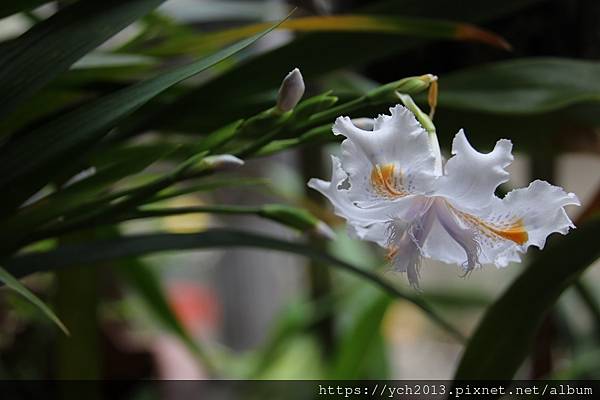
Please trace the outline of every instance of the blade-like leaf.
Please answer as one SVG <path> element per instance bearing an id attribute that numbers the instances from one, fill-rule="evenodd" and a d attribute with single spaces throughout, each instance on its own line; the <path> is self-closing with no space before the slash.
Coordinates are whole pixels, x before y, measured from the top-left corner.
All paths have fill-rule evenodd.
<path id="1" fill-rule="evenodd" d="M 197 109 L 211 110 L 210 113 L 225 113 L 222 107 L 228 104 L 229 99 L 245 98 L 278 86 L 282 77 L 288 72 L 291 66 L 297 66 L 307 80 L 337 69 L 353 66 L 362 66 L 374 60 L 402 52 L 421 44 L 424 39 L 410 38 L 399 38 L 395 35 L 373 33 L 368 35 L 358 32 L 317 32 L 307 33 L 287 44 L 253 58 L 235 67 L 179 99 L 160 113 L 152 115 L 153 123 L 162 127 L 176 126 L 197 127 L 199 122 L 194 113 Z M 369 14 L 413 16 L 423 18 L 444 18 L 473 23 L 483 22 L 499 18 L 518 9 L 540 2 L 540 0 L 509 0 L 490 4 L 475 0 L 462 1 L 460 7 L 456 7 L 454 3 L 441 0 L 425 2 L 421 0 L 401 1 L 383 2 L 358 10 Z M 221 121 L 225 124 L 241 116 L 232 116 L 230 120 Z"/>
<path id="2" fill-rule="evenodd" d="M 547 311 L 558 299 L 563 291 L 577 279 L 585 269 L 593 263 L 600 255 L 597 239 L 600 234 L 600 220 L 596 219 L 582 226 L 539 254 L 535 261 L 529 266 L 488 310 L 469 341 L 456 372 L 455 380 L 510 380 L 526 357 L 534 339 L 536 331 Z"/>
<path id="3" fill-rule="evenodd" d="M 108 190 L 110 186 L 126 177 L 136 174 L 175 149 L 166 145 L 161 148 L 156 147 L 133 147 L 114 149 L 110 152 L 113 160 L 101 166 L 102 159 L 97 163 L 98 167 L 93 175 L 52 194 L 30 205 L 23 207 L 3 221 L 0 239 L 6 242 L 6 234 L 13 239 L 19 236 L 23 236 L 51 220 L 69 213 L 73 214 L 80 210 L 84 211 L 91 207 L 98 207 L 98 195 Z"/>
<path id="4" fill-rule="evenodd" d="M 33 9 L 43 4 L 52 1 L 50 0 L 3 0 L 0 6 L 0 19 L 5 17 L 19 12 L 28 11 Z"/>
<path id="5" fill-rule="evenodd" d="M 165 0 L 141 0 L 119 1 L 111 0 L 100 2 L 79 1 L 62 9 L 48 19 L 37 24 L 27 32 L 4 47 L 0 55 L 0 116 L 4 115 L 29 97 L 59 74 L 67 70 L 75 61 L 142 16 L 161 4 Z"/>
<path id="6" fill-rule="evenodd" d="M 444 76 L 440 80 L 440 86 L 438 104 L 439 108 L 460 109 L 489 113 L 521 115 L 547 112 L 580 103 L 600 102 L 600 83 L 597 78 L 600 74 L 600 63 L 587 61 L 555 58 L 534 58 L 513 60 L 474 67 Z"/>
<path id="7" fill-rule="evenodd" d="M 463 336 L 439 315 L 424 301 L 416 295 L 402 292 L 393 285 L 372 272 L 355 266 L 309 246 L 252 233 L 219 229 L 212 229 L 201 233 L 193 234 L 156 234 L 124 237 L 117 240 L 107 240 L 87 244 L 64 246 L 48 252 L 26 254 L 7 260 L 6 264 L 9 271 L 17 276 L 24 276 L 35 272 L 62 268 L 74 265 L 85 265 L 119 258 L 135 256 L 162 251 L 171 250 L 241 247 L 253 247 L 290 253 L 308 257 L 323 264 L 337 267 L 359 276 L 370 281 L 394 296 L 411 302 L 421 309 L 435 322 L 461 341 Z"/>
<path id="8" fill-rule="evenodd" d="M 40 310 L 52 321 L 67 335 L 69 335 L 69 331 L 66 327 L 48 306 L 7 271 L 3 268 L 0 267 L 0 281 L 4 283 L 8 287 L 16 292 L 28 300 Z"/>
<path id="9" fill-rule="evenodd" d="M 430 38 L 476 41 L 503 48 L 508 49 L 509 45 L 506 41 L 497 35 L 469 24 L 438 20 L 418 18 L 394 17 L 379 15 L 346 15 L 315 16 L 291 19 L 281 24 L 279 28 L 300 32 L 330 31 L 335 32 L 357 32 L 380 33 Z M 261 31 L 268 27 L 269 23 L 259 23 L 207 34 L 200 37 L 190 35 L 175 37 L 164 44 L 150 49 L 149 54 L 165 55 L 185 53 L 192 54 L 201 54 L 227 44 L 233 41 L 242 39 Z"/>
<path id="10" fill-rule="evenodd" d="M 56 174 L 56 168 L 52 168 L 53 163 L 70 156 L 74 156 L 105 135 L 108 129 L 116 124 L 120 119 L 134 111 L 153 97 L 170 87 L 218 63 L 226 58 L 247 47 L 274 28 L 275 27 L 228 47 L 201 60 L 177 68 L 84 105 L 77 109 L 60 117 L 14 141 L 0 151 L 0 170 L 5 171 L 0 177 L 0 188 L 6 195 L 3 202 L 13 207 L 43 186 Z M 27 185 L 22 181 L 27 178 Z"/>
<path id="11" fill-rule="evenodd" d="M 371 349 L 381 337 L 381 324 L 386 311 L 390 303 L 390 298 L 377 293 L 373 297 L 367 300 L 362 306 L 356 319 L 349 328 L 347 333 L 342 337 L 334 363 L 330 379 L 356 379 L 360 378 L 360 372 L 368 353 Z"/>

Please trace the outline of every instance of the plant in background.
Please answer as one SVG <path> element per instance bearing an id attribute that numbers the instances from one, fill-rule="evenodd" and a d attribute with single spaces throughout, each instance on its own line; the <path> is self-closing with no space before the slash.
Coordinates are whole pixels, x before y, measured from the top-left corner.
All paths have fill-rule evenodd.
<path id="1" fill-rule="evenodd" d="M 469 0 L 460 9 L 443 1 L 417 2 L 376 1 L 352 15 L 296 16 L 277 23 L 260 23 L 201 33 L 190 24 L 174 21 L 155 10 L 163 0 L 62 2 L 48 18 L 31 10 L 35 6 L 60 2 L 4 0 L 0 6 L 0 18 L 18 13 L 32 25 L 21 36 L 5 39 L 0 47 L 0 248 L 0 279 L 71 334 L 56 348 L 56 356 L 66 369 L 63 378 L 99 378 L 97 317 L 103 297 L 98 294 L 99 273 L 110 273 L 136 290 L 158 324 L 176 336 L 214 377 L 266 377 L 282 357 L 297 348 L 318 377 L 387 377 L 385 345 L 378 330 L 393 298 L 411 303 L 465 349 L 456 378 L 512 378 L 527 356 L 542 318 L 572 282 L 600 324 L 599 309 L 578 278 L 597 258 L 600 225 L 595 217 L 600 201 L 590 201 L 575 231 L 532 258 L 528 267 L 486 310 L 484 319 L 466 343 L 465 332 L 449 323 L 443 307 L 454 304 L 485 308 L 492 301 L 477 302 L 460 292 L 438 295 L 402 289 L 374 266 L 361 266 L 332 255 L 326 248 L 237 229 L 200 226 L 192 233 L 166 231 L 151 224 L 142 234 L 121 229 L 128 221 L 194 214 L 254 216 L 283 225 L 300 234 L 333 237 L 329 228 L 338 221 L 326 210 L 303 199 L 277 195 L 270 204 L 222 204 L 209 196 L 218 188 L 265 187 L 265 179 L 248 178 L 239 172 L 246 161 L 293 149 L 319 150 L 319 146 L 345 137 L 339 169 L 335 160 L 332 183 L 316 182 L 360 236 L 390 249 L 392 261 L 416 285 L 420 256 L 433 257 L 473 268 L 477 263 L 514 261 L 530 245 L 542 246 L 551 230 L 565 231 L 571 225 L 562 208 L 577 201 L 574 196 L 540 181 L 500 199 L 493 192 L 507 177 L 504 169 L 511 158 L 509 141 L 500 141 L 492 154 L 477 153 L 460 132 L 455 139 L 454 156 L 443 166 L 434 126 L 412 101 L 425 102 L 428 88 L 430 106 L 436 107 L 437 81 L 432 75 L 411 76 L 381 85 L 347 70 L 380 58 L 421 48 L 430 40 L 465 40 L 504 49 L 511 47 L 500 36 L 459 20 L 477 23 L 517 12 L 538 0 L 518 0 L 491 5 Z M 338 292 L 286 313 L 265 347 L 239 357 L 192 337 L 170 307 L 159 276 L 137 257 L 164 251 L 248 247 L 308 257 L 320 268 L 333 267 L 363 279 L 344 294 L 354 302 L 338 301 Z M 600 88 L 591 77 L 600 75 L 598 63 L 564 59 L 509 60 L 457 71 L 442 77 L 436 124 L 441 132 L 456 132 L 454 124 L 468 121 L 474 146 L 481 149 L 506 132 L 530 157 L 550 160 L 565 150 L 561 147 L 545 152 L 563 126 L 598 127 Z M 349 317 L 337 326 L 333 354 L 327 358 L 296 347 L 326 315 Z M 302 32 L 280 47 L 260 51 L 252 46 L 275 28 Z M 117 45 L 97 47 L 135 21 L 138 32 Z M 47 271 L 53 277 L 31 291 L 17 279 Z M 413 112 L 421 126 L 401 107 L 375 121 L 355 118 L 382 112 L 399 100 Z M 189 194 L 203 194 L 203 204 L 173 206 L 173 201 Z M 528 207 L 534 194 L 553 201 L 544 207 Z M 368 133 L 339 118 L 333 135 L 330 126 L 339 115 L 348 115 Z M 35 295 L 54 301 L 51 308 Z"/>

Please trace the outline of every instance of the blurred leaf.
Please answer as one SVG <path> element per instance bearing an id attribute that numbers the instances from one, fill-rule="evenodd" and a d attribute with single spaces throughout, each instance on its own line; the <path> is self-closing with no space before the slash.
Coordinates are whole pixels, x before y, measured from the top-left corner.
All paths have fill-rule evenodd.
<path id="1" fill-rule="evenodd" d="M 65 157 L 76 156 L 106 134 L 107 130 L 125 116 L 134 111 L 153 97 L 172 86 L 216 64 L 250 45 L 270 31 L 270 30 L 237 43 L 201 60 L 179 67 L 86 104 L 34 130 L 12 142 L 0 150 L 0 170 L 5 171 L 0 177 L 0 189 L 5 191 L 4 207 L 12 208 L 44 186 L 55 174 Z"/>
<path id="2" fill-rule="evenodd" d="M 58 89 L 49 87 L 40 91 L 23 106 L 15 110 L 8 115 L 0 119 L 0 138 L 14 134 L 18 135 L 26 132 L 28 124 L 44 117 L 48 117 L 64 108 L 81 101 L 90 94 L 84 91 L 80 91 L 73 89 Z"/>
<path id="3" fill-rule="evenodd" d="M 426 313 L 432 320 L 459 340 L 463 340 L 461 333 L 439 315 L 424 301 L 416 294 L 404 292 L 372 272 L 355 266 L 307 245 L 287 241 L 252 233 L 220 229 L 212 229 L 204 232 L 192 234 L 154 234 L 124 237 L 117 240 L 108 240 L 79 245 L 63 246 L 52 251 L 20 255 L 8 260 L 6 264 L 9 271 L 19 277 L 36 272 L 62 268 L 74 265 L 90 264 L 113 259 L 136 256 L 162 251 L 172 250 L 241 247 L 253 247 L 291 253 L 307 257 L 323 264 L 337 267 L 366 279 L 397 298 L 406 300 L 414 304 Z"/>
<path id="4" fill-rule="evenodd" d="M 376 345 L 376 341 L 381 339 L 381 324 L 386 311 L 391 302 L 389 296 L 382 296 L 381 293 L 376 293 L 373 297 L 369 299 L 363 304 L 356 319 L 348 329 L 345 335 L 341 338 L 331 374 L 329 378 L 334 380 L 345 379 L 357 379 L 361 378 L 360 373 L 366 358 L 372 347 Z"/>
<path id="5" fill-rule="evenodd" d="M 556 58 L 526 58 L 482 65 L 470 68 L 444 76 L 440 80 L 438 106 L 453 109 L 460 109 L 497 114 L 538 114 L 581 103 L 600 102 L 600 83 L 597 78 L 600 74 L 600 63 L 596 62 Z"/>
<path id="6" fill-rule="evenodd" d="M 278 28 L 300 32 L 328 31 L 345 32 L 383 33 L 389 34 L 431 38 L 475 41 L 506 49 L 510 47 L 506 41 L 499 36 L 493 33 L 468 24 L 439 20 L 378 15 L 345 15 L 312 16 L 287 20 Z M 267 28 L 270 23 L 259 23 L 200 35 L 175 36 L 162 45 L 149 49 L 148 54 L 165 55 L 171 55 L 184 53 L 191 54 L 202 54 L 206 52 L 257 33 Z"/>
<path id="7" fill-rule="evenodd" d="M 5 17 L 19 12 L 28 11 L 33 9 L 43 4 L 50 2 L 52 0 L 3 0 L 0 4 L 0 19 Z"/>
<path id="8" fill-rule="evenodd" d="M 552 375 L 551 380 L 596 380 L 600 379 L 600 349 L 596 348 L 591 348 L 583 351 L 579 355 L 575 355 L 571 361 L 566 367 L 559 370 Z"/>
<path id="9" fill-rule="evenodd" d="M 234 114 L 228 110 L 231 99 L 244 99 L 278 86 L 283 76 L 293 67 L 299 67 L 306 81 L 328 72 L 342 68 L 363 66 L 374 60 L 400 53 L 425 43 L 423 39 L 407 38 L 399 38 L 395 35 L 373 33 L 368 35 L 358 32 L 320 32 L 306 34 L 296 38 L 291 42 L 245 61 L 228 70 L 219 76 L 178 99 L 171 105 L 146 117 L 152 126 L 169 127 L 177 126 L 181 130 L 194 130 L 210 121 L 199 120 L 195 115 L 197 109 L 210 110 L 211 115 L 221 116 L 220 125 L 227 123 L 244 116 Z M 439 0 L 424 2 L 420 0 L 398 1 L 382 1 L 356 11 L 384 15 L 400 15 L 404 17 L 437 18 L 475 23 L 493 20 L 530 5 L 540 2 L 540 0 L 508 0 L 500 2 L 486 3 L 476 0 L 463 0 L 458 8 L 455 3 Z M 215 129 L 214 125 L 206 129 Z"/>
<path id="10" fill-rule="evenodd" d="M 112 0 L 100 2 L 79 1 L 60 10 L 49 18 L 35 25 L 26 33 L 2 47 L 0 54 L 0 91 L 3 95 L 0 99 L 0 118 L 29 97 L 59 74 L 67 70 L 74 62 L 143 15 L 160 5 L 164 0 L 140 0 L 118 1 Z"/>
<path id="11" fill-rule="evenodd" d="M 162 191 L 150 199 L 147 203 L 156 202 L 184 195 L 192 194 L 196 192 L 211 191 L 221 188 L 245 186 L 269 185 L 269 181 L 264 178 L 238 177 L 231 177 L 229 178 L 213 178 L 194 185 L 182 188 L 170 188 Z"/>
<path id="12" fill-rule="evenodd" d="M 167 154 L 175 148 L 163 145 L 162 147 L 146 147 L 138 146 L 134 147 L 116 148 L 109 152 L 111 156 L 107 165 L 99 166 L 94 174 L 22 208 L 9 216 L 2 224 L 0 235 L 0 243 L 13 242 L 54 219 L 75 213 L 85 211 L 92 207 L 97 207 L 104 198 L 97 196 L 109 190 L 111 185 L 125 178 L 140 172 Z"/>
<path id="13" fill-rule="evenodd" d="M 266 204 L 259 206 L 224 205 L 220 204 L 218 205 L 196 206 L 185 207 L 153 208 L 142 208 L 125 215 L 117 220 L 122 221 L 126 221 L 134 219 L 162 217 L 169 216 L 199 213 L 208 213 L 232 215 L 252 215 L 268 219 L 288 227 L 304 232 L 311 232 L 316 234 L 327 235 L 329 231 L 327 226 L 308 211 L 301 208 L 280 204 Z"/>
<path id="14" fill-rule="evenodd" d="M 216 368 L 204 349 L 200 345 L 188 332 L 181 323 L 168 301 L 165 295 L 158 276 L 149 268 L 144 264 L 135 260 L 131 260 L 117 270 L 125 277 L 128 284 L 136 290 L 163 327 L 179 338 L 193 354 L 199 357 L 202 362 L 202 366 L 207 369 L 211 375 L 217 372 Z"/>
<path id="15" fill-rule="evenodd" d="M 4 283 L 8 287 L 16 292 L 25 298 L 33 304 L 51 320 L 67 335 L 69 335 L 69 331 L 66 327 L 48 306 L 33 293 L 22 284 L 3 268 L 0 267 L 0 281 Z"/>
<path id="16" fill-rule="evenodd" d="M 276 354 L 274 358 L 264 371 L 260 375 L 259 379 L 270 380 L 270 381 L 284 379 L 318 380 L 323 378 L 323 370 L 322 354 L 320 353 L 318 344 L 312 335 L 305 334 L 292 336 L 287 342 L 286 346 L 282 348 L 280 353 Z M 308 398 L 305 394 L 296 398 Z M 295 398 L 299 394 L 295 393 L 291 396 Z M 265 396 L 264 398 L 271 398 L 271 396 Z M 288 393 L 285 397 L 287 398 L 290 394 Z"/>
<path id="17" fill-rule="evenodd" d="M 136 54 L 119 54 L 97 51 L 87 54 L 72 65 L 72 69 L 86 69 L 105 68 L 148 66 L 154 65 L 157 61 L 153 58 Z"/>
<path id="18" fill-rule="evenodd" d="M 455 380 L 510 380 L 528 354 L 538 327 L 546 313 L 558 299 L 563 291 L 577 279 L 585 269 L 595 261 L 600 254 L 600 249 L 596 243 L 600 233 L 600 220 L 596 219 L 574 230 L 538 254 L 535 260 L 510 286 L 503 294 L 488 310 L 474 333 L 471 337 L 460 362 L 455 376 Z"/>
<path id="19" fill-rule="evenodd" d="M 323 316 L 332 310 L 332 300 L 330 296 L 323 301 L 294 303 L 285 306 L 275 319 L 275 326 L 266 340 L 253 355 L 253 361 L 245 378 L 250 379 L 257 379 L 262 378 L 265 370 L 273 370 L 272 366 L 282 352 L 295 337 L 306 334 Z"/>

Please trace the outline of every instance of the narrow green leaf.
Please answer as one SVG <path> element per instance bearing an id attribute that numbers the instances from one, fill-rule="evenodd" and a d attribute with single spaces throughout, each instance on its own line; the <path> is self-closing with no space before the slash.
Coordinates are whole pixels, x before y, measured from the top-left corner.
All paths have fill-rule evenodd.
<path id="1" fill-rule="evenodd" d="M 59 74 L 67 70 L 75 61 L 142 16 L 161 4 L 165 0 L 137 0 L 121 1 L 111 0 L 100 2 L 79 1 L 60 10 L 49 18 L 37 24 L 27 32 L 4 47 L 0 53 L 0 94 L 0 118 L 28 98 Z"/>
<path id="2" fill-rule="evenodd" d="M 471 337 L 460 362 L 455 376 L 456 380 L 510 380 L 528 355 L 538 327 L 546 313 L 557 300 L 565 289 L 575 282 L 582 272 L 600 256 L 597 240 L 600 234 L 600 220 L 596 219 L 580 227 L 541 252 L 535 260 L 487 311 L 475 332 Z"/>
<path id="3" fill-rule="evenodd" d="M 225 178 L 211 179 L 194 185 L 181 188 L 170 188 L 162 191 L 148 200 L 146 204 L 157 202 L 176 197 L 191 194 L 198 192 L 211 191 L 222 188 L 246 186 L 264 186 L 269 184 L 269 180 L 262 178 L 230 177 L 232 178 Z"/>
<path id="4" fill-rule="evenodd" d="M 8 287 L 16 292 L 25 298 L 33 304 L 39 309 L 63 331 L 67 335 L 69 335 L 69 331 L 66 327 L 48 306 L 7 271 L 4 268 L 0 267 L 0 281 L 4 283 Z"/>
<path id="5" fill-rule="evenodd" d="M 300 32 L 313 32 L 317 31 L 383 33 L 388 34 L 430 38 L 475 41 L 506 49 L 510 47 L 506 41 L 497 35 L 469 24 L 440 20 L 394 16 L 372 15 L 354 15 L 346 14 L 342 15 L 314 16 L 291 19 L 281 24 L 279 28 Z M 233 41 L 242 39 L 261 31 L 268 27 L 270 23 L 259 23 L 205 34 L 199 37 L 195 35 L 182 35 L 174 37 L 166 43 L 150 49 L 148 53 L 162 56 L 185 53 L 190 54 L 201 54 L 227 44 Z"/>
<path id="6" fill-rule="evenodd" d="M 524 58 L 477 66 L 440 77 L 440 84 L 438 106 L 442 108 L 466 110 L 489 113 L 518 115 L 543 113 L 582 103 L 600 102 L 600 83 L 597 78 L 600 74 L 600 62 L 555 58 Z"/>
<path id="7" fill-rule="evenodd" d="M 253 247 L 295 254 L 306 257 L 326 265 L 334 266 L 361 277 L 380 287 L 391 295 L 411 302 L 425 312 L 432 320 L 459 340 L 463 340 L 461 333 L 439 315 L 422 299 L 418 295 L 401 291 L 397 287 L 370 271 L 353 265 L 307 245 L 291 242 L 253 233 L 221 229 L 213 229 L 195 234 L 155 234 L 124 237 L 117 240 L 107 240 L 78 245 L 63 246 L 49 252 L 31 253 L 17 256 L 6 261 L 7 269 L 16 276 L 24 276 L 35 272 L 58 269 L 74 265 L 82 265 L 126 257 L 138 256 L 161 251 L 195 249 L 241 247 Z"/>
<path id="8" fill-rule="evenodd" d="M 134 147 L 115 149 L 109 153 L 113 156 L 113 161 L 105 165 L 97 164 L 98 168 L 94 175 L 73 184 L 17 211 L 8 217 L 2 224 L 2 232 L 0 232 L 0 241 L 4 243 L 25 235 L 48 222 L 61 216 L 72 215 L 89 210 L 90 207 L 98 207 L 100 198 L 96 196 L 108 191 L 112 185 L 127 177 L 135 174 L 143 170 L 175 149 L 164 145 L 162 148 L 156 147 Z"/>
<path id="9" fill-rule="evenodd" d="M 359 374 L 363 365 L 363 361 L 367 358 L 367 354 L 381 337 L 381 325 L 385 314 L 390 304 L 390 298 L 377 293 L 374 296 L 366 301 L 353 324 L 349 327 L 348 331 L 341 339 L 334 363 L 333 367 L 332 374 L 329 378 L 334 380 L 343 379 L 356 379 L 361 378 Z"/>
<path id="10" fill-rule="evenodd" d="M 82 106 L 75 110 L 60 117 L 14 141 L 0 150 L 0 170 L 5 171 L 0 177 L 0 187 L 6 194 L 4 202 L 13 207 L 43 186 L 56 174 L 57 167 L 53 168 L 53 164 L 70 156 L 75 156 L 103 137 L 109 128 L 115 125 L 118 121 L 138 108 L 158 94 L 172 86 L 218 63 L 250 45 L 270 31 L 270 29 L 257 35 L 228 47 L 201 60 L 171 70 L 158 76 L 126 88 Z M 22 181 L 27 178 L 27 185 Z"/>
<path id="11" fill-rule="evenodd" d="M 52 0 L 3 0 L 0 6 L 0 18 L 3 18 L 19 12 L 28 11 L 33 9 L 43 4 L 50 2 Z"/>
<path id="12" fill-rule="evenodd" d="M 365 65 L 374 60 L 397 54 L 423 44 L 425 39 L 409 38 L 400 39 L 395 35 L 376 33 L 365 34 L 360 32 L 316 32 L 303 34 L 291 42 L 248 60 L 228 70 L 223 74 L 178 99 L 171 105 L 163 109 L 160 115 L 153 115 L 153 123 L 161 127 L 184 126 L 189 130 L 197 129 L 202 122 L 194 115 L 198 109 L 202 109 L 214 115 L 226 115 L 231 99 L 240 98 L 244 99 L 277 87 L 292 65 L 301 69 L 304 78 L 308 80 L 337 69 Z M 433 0 L 426 3 L 421 0 L 401 1 L 396 0 L 376 3 L 356 10 L 364 13 L 396 16 L 427 18 L 441 18 L 476 23 L 493 20 L 532 4 L 540 2 L 540 0 L 508 0 L 491 4 L 475 0 L 462 0 L 460 8 L 444 0 Z M 233 116 L 228 120 L 222 120 L 223 124 L 242 116 Z"/>

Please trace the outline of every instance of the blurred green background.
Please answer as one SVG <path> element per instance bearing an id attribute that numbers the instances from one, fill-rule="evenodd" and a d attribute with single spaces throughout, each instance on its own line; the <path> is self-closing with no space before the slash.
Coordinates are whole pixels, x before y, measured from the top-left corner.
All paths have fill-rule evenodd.
<path id="1" fill-rule="evenodd" d="M 180 0 L 84 1 L 4 0 L 0 6 L 0 228 L 0 279 L 7 285 L 0 290 L 0 379 L 198 379 L 211 377 L 249 379 L 497 379 L 524 378 L 600 379 L 600 270 L 593 266 L 599 255 L 600 144 L 597 130 L 600 124 L 600 3 L 591 0 L 421 1 L 238 1 Z M 384 84 L 430 73 L 439 76 L 439 99 L 434 121 L 445 155 L 456 131 L 464 127 L 476 149 L 489 150 L 499 137 L 513 140 L 516 155 L 505 192 L 539 177 L 579 195 L 583 207 L 569 210 L 579 229 L 563 238 L 553 234 L 545 251 L 530 251 L 524 261 L 501 270 L 487 265 L 462 280 L 459 267 L 424 261 L 421 293 L 409 287 L 403 276 L 389 271 L 380 249 L 348 237 L 343 223 L 305 183 L 311 177 L 329 178 L 329 155 L 340 151 L 330 127 L 336 116 L 373 117 L 399 101 L 391 91 L 385 98 L 368 95 Z M 305 100 L 288 113 L 276 110 L 277 90 L 286 74 L 298 66 L 306 82 Z M 240 167 L 214 165 L 209 156 L 235 153 L 247 163 Z M 405 89 L 425 109 L 427 88 Z M 323 221 L 338 233 L 333 241 L 317 235 Z M 295 8 L 289 20 L 267 32 Z"/>

